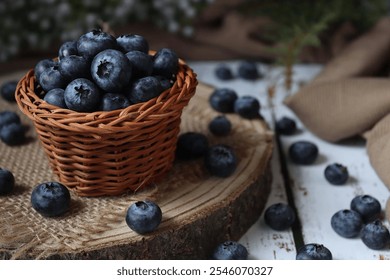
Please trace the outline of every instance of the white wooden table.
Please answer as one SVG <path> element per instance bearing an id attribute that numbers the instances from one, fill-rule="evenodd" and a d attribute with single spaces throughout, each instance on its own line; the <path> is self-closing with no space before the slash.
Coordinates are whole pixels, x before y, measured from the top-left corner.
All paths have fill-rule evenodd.
<path id="1" fill-rule="evenodd" d="M 291 93 L 287 93 L 283 85 L 283 75 L 280 75 L 282 68 L 271 68 L 264 64 L 258 63 L 259 70 L 267 74 L 264 78 L 254 81 L 249 81 L 238 78 L 228 81 L 219 80 L 215 75 L 214 70 L 220 61 L 189 61 L 188 63 L 197 74 L 200 81 L 216 87 L 226 87 L 234 89 L 238 95 L 252 95 L 258 98 L 262 106 L 260 111 L 269 125 L 273 129 L 275 119 L 285 116 L 295 118 L 300 132 L 292 136 L 280 136 L 280 151 L 276 146 L 272 161 L 273 181 L 272 190 L 266 206 L 279 202 L 283 202 L 295 205 L 301 227 L 296 230 L 276 231 L 269 228 L 264 222 L 263 213 L 259 213 L 259 219 L 239 241 L 247 247 L 250 253 L 250 259 L 283 260 L 295 260 L 297 247 L 305 243 L 319 243 L 327 247 L 333 253 L 333 259 L 342 260 L 367 260 L 390 259 L 390 249 L 380 250 L 370 250 L 359 238 L 349 239 L 341 237 L 334 232 L 330 224 L 331 216 L 339 210 L 349 208 L 351 200 L 357 195 L 369 194 L 378 199 L 384 209 L 389 196 L 389 192 L 370 165 L 363 140 L 355 140 L 341 144 L 328 143 L 318 138 L 305 128 L 296 116 L 282 102 L 287 94 L 293 94 L 299 89 L 299 85 L 308 82 L 321 71 L 323 65 L 295 65 L 294 70 L 294 81 Z M 289 145 L 298 140 L 307 140 L 313 142 L 319 146 L 320 155 L 315 164 L 308 166 L 299 166 L 291 163 L 286 154 Z M 336 162 L 341 163 L 347 167 L 351 178 L 345 186 L 333 186 L 325 180 L 323 173 L 326 166 Z M 267 87 L 277 80 L 276 92 L 273 102 L 273 107 L 269 104 L 267 96 Z M 235 74 L 240 61 L 225 61 Z M 286 167 L 289 178 L 282 176 L 282 166 Z M 385 224 L 389 229 L 389 223 L 385 220 Z M 279 158 L 280 152 L 285 160 Z"/>

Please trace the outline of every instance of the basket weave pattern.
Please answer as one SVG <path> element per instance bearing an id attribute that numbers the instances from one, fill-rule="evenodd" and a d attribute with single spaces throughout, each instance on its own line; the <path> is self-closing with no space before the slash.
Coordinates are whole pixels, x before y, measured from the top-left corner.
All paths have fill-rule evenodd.
<path id="1" fill-rule="evenodd" d="M 159 180 L 171 169 L 174 160 L 177 138 L 179 131 L 182 111 L 195 93 L 197 83 L 196 74 L 186 64 L 181 61 L 174 85 L 157 97 L 146 102 L 132 105 L 124 109 L 106 112 L 82 113 L 56 107 L 45 102 L 35 93 L 35 82 L 34 71 L 30 70 L 19 82 L 16 91 L 16 100 L 21 111 L 32 120 L 42 145 L 49 159 L 51 167 L 61 182 L 80 196 L 91 196 L 118 195 L 130 190 L 137 190 Z"/>

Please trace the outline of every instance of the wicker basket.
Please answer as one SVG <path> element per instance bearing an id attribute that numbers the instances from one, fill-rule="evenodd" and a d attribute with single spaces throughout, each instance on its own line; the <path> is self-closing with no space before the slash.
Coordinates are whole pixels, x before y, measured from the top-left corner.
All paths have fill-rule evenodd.
<path id="1" fill-rule="evenodd" d="M 51 168 L 61 182 L 80 196 L 91 196 L 118 195 L 131 190 L 137 190 L 161 179 L 171 168 L 173 164 L 182 111 L 195 93 L 197 83 L 196 74 L 181 59 L 175 84 L 159 96 L 146 102 L 132 105 L 125 109 L 105 112 L 82 113 L 56 107 L 45 102 L 35 93 L 35 82 L 34 71 L 30 70 L 19 82 L 16 91 L 16 100 L 21 111 L 32 120 L 42 145 L 49 159 Z"/>

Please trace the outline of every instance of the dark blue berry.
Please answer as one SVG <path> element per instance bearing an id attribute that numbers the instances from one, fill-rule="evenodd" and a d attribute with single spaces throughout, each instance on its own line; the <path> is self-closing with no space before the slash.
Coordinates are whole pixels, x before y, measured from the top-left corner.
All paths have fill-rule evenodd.
<path id="1" fill-rule="evenodd" d="M 283 116 L 283 117 L 276 121 L 275 127 L 276 131 L 277 132 L 282 135 L 293 135 L 297 130 L 297 128 L 295 120 L 285 116 Z"/>
<path id="2" fill-rule="evenodd" d="M 211 120 L 208 127 L 211 133 L 212 133 L 217 136 L 225 136 L 229 134 L 232 126 L 230 121 L 224 115 L 221 115 L 217 116 Z"/>
<path id="3" fill-rule="evenodd" d="M 0 195 L 4 195 L 8 194 L 12 192 L 15 186 L 15 180 L 14 176 L 12 172 L 6 169 L 0 168 Z"/>
<path id="4" fill-rule="evenodd" d="M 221 64 L 216 67 L 215 72 L 216 77 L 220 79 L 221 80 L 229 80 L 233 79 L 233 76 L 231 68 L 225 64 Z"/>
<path id="5" fill-rule="evenodd" d="M 380 220 L 376 220 L 372 222 L 365 225 L 361 231 L 361 239 L 365 245 L 369 248 L 374 250 L 378 250 L 383 249 L 389 245 L 390 241 L 390 234 L 388 229 L 384 226 Z"/>
<path id="6" fill-rule="evenodd" d="M 19 123 L 11 123 L 1 127 L 0 132 L 0 137 L 1 141 L 10 146 L 14 146 L 22 144 L 26 141 L 26 134 L 27 128 L 21 124 Z"/>
<path id="7" fill-rule="evenodd" d="M 336 212 L 331 218 L 331 226 L 336 233 L 343 237 L 348 238 L 352 238 L 358 236 L 361 230 L 363 225 L 363 221 L 360 215 L 360 214 L 355 211 L 347 209 L 346 209 Z"/>
<path id="8" fill-rule="evenodd" d="M 241 116 L 242 117 L 248 119 L 252 119 L 258 117 L 259 117 L 260 104 L 258 100 L 255 98 L 251 96 L 242 96 L 237 98 L 234 103 L 234 112 Z"/>
<path id="9" fill-rule="evenodd" d="M 67 108 L 64 97 L 64 89 L 55 88 L 46 93 L 43 99 L 43 100 L 52 105 L 62 108 Z"/>
<path id="10" fill-rule="evenodd" d="M 84 57 L 75 55 L 70 55 L 65 57 L 59 62 L 58 69 L 61 74 L 66 80 L 71 81 L 77 78 L 89 78 L 91 74 L 90 73 L 90 64 Z"/>
<path id="11" fill-rule="evenodd" d="M 95 111 L 98 107 L 101 101 L 101 94 L 99 89 L 94 83 L 89 80 L 82 78 L 78 78 L 69 83 L 65 90 L 64 95 L 65 102 L 68 108 L 75 111 L 80 112 L 91 112 Z"/>
<path id="12" fill-rule="evenodd" d="M 129 92 L 128 92 L 127 96 L 130 101 L 135 104 L 136 103 L 145 102 L 149 100 L 158 96 L 162 91 L 160 80 L 153 76 L 147 76 L 134 81 L 129 88 Z"/>
<path id="13" fill-rule="evenodd" d="M 329 249 L 324 246 L 325 245 L 314 243 L 309 243 L 311 244 L 306 244 L 297 250 L 296 260 L 331 260 L 333 259 L 332 254 Z"/>
<path id="14" fill-rule="evenodd" d="M 257 68 L 256 62 L 244 61 L 240 63 L 238 67 L 238 76 L 244 79 L 249 80 L 254 80 L 258 78 L 260 78 L 260 74 Z"/>
<path id="15" fill-rule="evenodd" d="M 105 111 L 111 111 L 119 109 L 123 109 L 131 105 L 130 104 L 129 100 L 122 94 L 118 93 L 105 93 L 102 98 L 100 109 L 100 110 Z"/>
<path id="16" fill-rule="evenodd" d="M 219 88 L 214 90 L 210 96 L 209 101 L 210 104 L 213 109 L 219 112 L 226 113 L 230 113 L 234 112 L 234 104 L 238 97 L 236 92 L 232 89 L 228 88 Z"/>
<path id="17" fill-rule="evenodd" d="M 34 73 L 36 80 L 37 81 L 39 82 L 41 74 L 46 70 L 51 67 L 52 67 L 59 64 L 58 63 L 51 59 L 45 59 L 41 60 L 36 64 L 34 69 Z"/>
<path id="18" fill-rule="evenodd" d="M 205 155 L 209 146 L 209 143 L 207 138 L 204 134 L 196 132 L 186 132 L 179 135 L 177 143 L 176 152 L 176 158 L 183 160 L 190 160 L 194 159 L 199 158 Z"/>
<path id="19" fill-rule="evenodd" d="M 217 246 L 214 250 L 212 255 L 212 259 L 217 260 L 247 260 L 248 256 L 248 252 L 245 246 L 235 241 L 225 241 Z"/>
<path id="20" fill-rule="evenodd" d="M 342 185 L 346 183 L 348 181 L 349 175 L 348 169 L 344 165 L 337 163 L 332 163 L 334 164 L 327 165 L 324 171 L 324 175 L 327 181 L 332 184 L 335 185 Z"/>
<path id="21" fill-rule="evenodd" d="M 296 164 L 305 165 L 310 165 L 310 164 L 314 163 L 318 156 L 319 152 L 317 145 L 311 142 L 307 141 L 297 141 L 290 146 L 288 151 L 290 159 Z"/>
<path id="22" fill-rule="evenodd" d="M 271 205 L 265 210 L 264 215 L 264 219 L 266 224 L 272 228 L 272 229 L 281 231 L 290 228 L 294 223 L 296 219 L 296 215 L 294 209 L 293 211 L 292 207 L 287 204 L 283 203 L 276 203 Z"/>
<path id="23" fill-rule="evenodd" d="M 69 41 L 65 42 L 60 46 L 58 55 L 60 61 L 65 57 L 73 55 L 78 55 L 77 45 L 77 41 Z"/>
<path id="24" fill-rule="evenodd" d="M 67 212 L 70 208 L 70 203 L 71 199 L 69 190 L 65 186 L 58 182 L 45 182 L 37 185 L 34 188 L 31 195 L 31 203 L 33 208 L 39 213 L 44 216 L 49 217 L 55 217 L 60 216 Z"/>
<path id="25" fill-rule="evenodd" d="M 16 81 L 8 81 L 3 84 L 2 84 L 0 92 L 3 99 L 10 102 L 15 102 L 15 93 L 18 82 Z"/>
<path id="26" fill-rule="evenodd" d="M 157 75 L 162 76 L 169 78 L 175 77 L 178 71 L 179 67 L 179 60 L 177 54 L 172 50 L 168 48 L 162 48 L 154 54 L 153 59 L 153 75 Z"/>
<path id="27" fill-rule="evenodd" d="M 134 203 L 128 208 L 126 216 L 126 222 L 129 227 L 134 231 L 140 234 L 150 233 L 156 230 L 160 224 L 162 220 L 162 212 L 160 207 L 156 203 L 151 201 L 146 200 L 144 201 L 138 201 Z"/>
<path id="28" fill-rule="evenodd" d="M 131 51 L 127 53 L 126 52 L 126 56 L 130 62 L 130 63 L 132 67 L 132 76 L 135 80 L 136 79 L 151 75 L 153 71 L 153 61 L 151 56 L 150 55 L 140 51 Z"/>
<path id="29" fill-rule="evenodd" d="M 205 155 L 204 160 L 205 167 L 211 175 L 224 178 L 228 177 L 233 174 L 237 167 L 238 161 L 237 163 L 237 158 L 234 151 L 231 147 L 224 145 L 216 145 L 210 146 Z"/>
<path id="30" fill-rule="evenodd" d="M 140 51 L 146 54 L 148 54 L 149 50 L 149 45 L 147 41 L 143 36 L 135 34 L 128 34 L 124 35 L 121 35 L 116 38 L 116 40 L 120 50 L 124 53 L 126 53 L 132 51 Z"/>
<path id="31" fill-rule="evenodd" d="M 46 92 L 50 91 L 51 89 L 58 88 L 65 88 L 68 82 L 68 80 L 60 73 L 58 63 L 54 66 L 50 67 L 43 72 L 42 72 L 40 76 L 39 83 L 43 90 Z"/>
<path id="32" fill-rule="evenodd" d="M 163 76 L 155 76 L 155 78 L 156 78 L 160 81 L 161 89 L 162 92 L 172 87 L 174 83 L 173 80 L 170 79 Z"/>
<path id="33" fill-rule="evenodd" d="M 12 111 L 1 111 L 0 114 L 0 129 L 4 126 L 9 124 L 14 123 L 20 124 L 21 123 L 21 119 L 20 119 L 19 115 Z"/>
<path id="34" fill-rule="evenodd" d="M 359 195 L 352 199 L 350 206 L 351 209 L 359 213 L 363 219 L 364 222 L 369 222 L 374 220 L 380 217 L 381 211 L 381 205 L 379 201 L 375 198 L 369 195 Z"/>
<path id="35" fill-rule="evenodd" d="M 117 47 L 116 38 L 111 35 L 100 30 L 93 30 L 89 32 L 82 35 L 77 41 L 77 45 L 78 55 L 84 56 L 88 61 L 92 61 L 93 58 L 99 53 L 104 50 L 111 49 L 116 49 Z"/>

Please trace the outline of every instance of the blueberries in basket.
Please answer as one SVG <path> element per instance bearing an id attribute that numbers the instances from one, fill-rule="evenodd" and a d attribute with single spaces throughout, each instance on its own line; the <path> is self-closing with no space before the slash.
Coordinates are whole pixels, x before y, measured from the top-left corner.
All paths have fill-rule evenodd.
<path id="1" fill-rule="evenodd" d="M 66 80 L 71 81 L 77 78 L 88 78 L 91 76 L 90 71 L 90 64 L 84 57 L 75 55 L 68 55 L 70 56 L 63 57 L 60 61 L 58 67 L 58 69 L 61 74 Z"/>
<path id="2" fill-rule="evenodd" d="M 205 155 L 204 160 L 204 165 L 206 169 L 211 175 L 224 178 L 228 177 L 233 174 L 237 167 L 238 162 L 234 150 L 230 147 L 226 145 L 217 144 L 209 147 Z"/>
<path id="3" fill-rule="evenodd" d="M 332 260 L 333 258 L 331 251 L 323 245 L 322 244 L 312 243 L 308 243 L 310 244 L 306 244 L 297 250 L 296 260 Z"/>
<path id="4" fill-rule="evenodd" d="M 40 74 L 39 83 L 43 90 L 46 92 L 50 91 L 51 89 L 58 88 L 65 88 L 67 84 L 68 80 L 60 73 L 58 64 L 48 68 Z"/>
<path id="5" fill-rule="evenodd" d="M 15 102 L 15 93 L 18 82 L 13 80 L 9 81 L 8 81 L 2 84 L 0 92 L 2 98 L 7 101 L 10 102 Z"/>
<path id="6" fill-rule="evenodd" d="M 215 72 L 216 77 L 220 79 L 220 80 L 224 80 L 224 81 L 233 79 L 233 74 L 231 68 L 229 67 L 225 64 L 221 64 L 216 67 Z"/>
<path id="7" fill-rule="evenodd" d="M 3 127 L 12 123 L 16 123 L 19 124 L 21 123 L 21 119 L 20 119 L 19 115 L 12 111 L 1 111 L 0 114 L 0 129 Z"/>
<path id="8" fill-rule="evenodd" d="M 57 106 L 61 108 L 67 108 L 64 97 L 64 89 L 56 88 L 51 90 L 45 94 L 43 100 L 52 105 Z"/>
<path id="9" fill-rule="evenodd" d="M 179 60 L 177 55 L 172 49 L 166 48 L 162 48 L 155 53 L 153 57 L 153 75 L 163 76 L 169 78 L 171 78 L 177 74 L 179 67 Z"/>
<path id="10" fill-rule="evenodd" d="M 350 206 L 351 209 L 359 213 L 361 216 L 364 222 L 369 222 L 379 218 L 381 213 L 381 205 L 379 201 L 375 198 L 369 195 L 358 195 L 352 199 Z"/>
<path id="11" fill-rule="evenodd" d="M 349 175 L 347 167 L 339 163 L 332 163 L 334 164 L 327 165 L 324 171 L 324 175 L 326 179 L 330 184 L 337 185 L 342 185 L 346 183 L 348 181 Z"/>
<path id="12" fill-rule="evenodd" d="M 78 55 L 77 45 L 77 41 L 66 41 L 61 45 L 59 49 L 58 56 L 60 61 L 65 57 L 73 55 Z"/>
<path id="13" fill-rule="evenodd" d="M 130 62 L 131 66 L 132 66 L 133 78 L 136 78 L 135 79 L 151 75 L 153 71 L 153 62 L 152 58 L 149 54 L 139 51 L 131 51 L 127 53 L 126 52 L 126 56 Z"/>
<path id="14" fill-rule="evenodd" d="M 149 45 L 147 41 L 143 36 L 135 34 L 128 34 L 124 35 L 121 35 L 116 38 L 116 41 L 118 45 L 120 50 L 125 53 L 132 51 L 140 51 L 146 54 L 148 54 L 149 50 Z"/>
<path id="15" fill-rule="evenodd" d="M 95 111 L 98 107 L 100 103 L 101 94 L 99 89 L 94 83 L 87 79 L 82 78 L 78 78 L 69 83 L 65 90 L 64 95 L 65 102 L 68 108 L 75 111 L 80 112 L 91 112 Z"/>
<path id="16" fill-rule="evenodd" d="M 93 60 L 91 64 L 91 70 L 92 78 L 99 87 L 105 91 L 110 92 L 119 92 L 127 86 L 132 76 L 132 70 L 130 62 L 124 54 L 117 50 L 109 49 L 101 52 L 96 55 Z"/>
<path id="17" fill-rule="evenodd" d="M 239 64 L 238 69 L 238 76 L 246 80 L 254 80 L 260 77 L 260 74 L 257 68 L 257 66 L 255 62 L 247 61 L 243 61 Z"/>
<path id="18" fill-rule="evenodd" d="M 361 231 L 361 239 L 365 245 L 369 248 L 374 250 L 378 250 L 383 249 L 389 245 L 390 241 L 390 234 L 388 229 L 384 226 L 380 220 L 376 220 L 372 222 L 365 225 Z"/>
<path id="19" fill-rule="evenodd" d="M 58 65 L 58 63 L 51 59 L 42 59 L 44 60 L 40 60 L 35 66 L 34 71 L 35 77 L 38 82 L 40 81 L 40 77 L 43 72 L 49 68 L 54 66 L 57 65 Z"/>
<path id="20" fill-rule="evenodd" d="M 225 136 L 229 134 L 232 126 L 230 120 L 223 115 L 218 115 L 211 120 L 208 127 L 211 133 L 212 133 L 216 136 Z"/>
<path id="21" fill-rule="evenodd" d="M 297 141 L 292 144 L 289 148 L 288 153 L 291 160 L 296 164 L 305 165 L 309 165 L 313 163 L 314 163 L 318 156 L 319 152 L 317 145 L 309 141 Z"/>
<path id="22" fill-rule="evenodd" d="M 264 217 L 265 223 L 273 229 L 276 230 L 280 231 L 285 230 L 291 227 L 294 223 L 296 219 L 296 215 L 294 209 L 293 211 L 292 207 L 287 204 L 283 203 L 276 203 L 271 205 L 266 209 L 264 213 Z"/>
<path id="23" fill-rule="evenodd" d="M 144 234 L 152 232 L 156 230 L 160 224 L 162 220 L 162 212 L 160 207 L 153 201 L 146 200 L 144 201 L 138 201 L 134 203 L 128 208 L 125 219 L 128 226 L 134 231 L 140 234 Z"/>
<path id="24" fill-rule="evenodd" d="M 363 221 L 359 213 L 355 211 L 346 209 L 336 212 L 331 218 L 331 226 L 335 232 L 341 236 L 346 238 L 350 238 L 357 237 L 361 230 L 363 225 Z"/>
<path id="25" fill-rule="evenodd" d="M 183 160 L 190 160 L 202 157 L 206 154 L 209 144 L 207 137 L 204 134 L 196 132 L 186 132 L 179 135 L 177 142 L 176 153 L 176 158 Z"/>
<path id="26" fill-rule="evenodd" d="M 15 186 L 15 180 L 14 176 L 12 172 L 6 169 L 0 168 L 0 195 L 4 195 L 8 194 L 12 192 Z"/>
<path id="27" fill-rule="evenodd" d="M 258 117 L 259 117 L 260 104 L 258 100 L 255 98 L 251 96 L 242 96 L 238 98 L 237 98 L 234 103 L 234 112 L 241 116 L 242 117 L 248 119 L 252 119 Z"/>
<path id="28" fill-rule="evenodd" d="M 228 88 L 219 88 L 214 90 L 210 96 L 209 101 L 210 104 L 213 109 L 219 112 L 224 113 L 230 113 L 234 112 L 234 104 L 238 97 L 236 92 L 232 89 Z"/>
<path id="29" fill-rule="evenodd" d="M 119 109 L 123 109 L 129 106 L 130 104 L 129 100 L 123 94 L 117 93 L 105 93 L 102 98 L 102 100 L 100 110 L 105 111 L 111 111 Z"/>
<path id="30" fill-rule="evenodd" d="M 149 100 L 158 96 L 162 91 L 161 84 L 159 79 L 153 76 L 147 76 L 134 81 L 130 87 L 129 86 L 129 91 L 127 96 L 130 101 L 135 104 L 136 103 L 145 102 Z"/>
<path id="31" fill-rule="evenodd" d="M 93 30 L 80 36 L 77 41 L 77 45 L 78 55 L 84 56 L 88 61 L 92 61 L 93 58 L 99 53 L 104 50 L 111 49 L 116 49 L 117 45 L 115 37 L 107 33 L 100 30 Z"/>
<path id="32" fill-rule="evenodd" d="M 19 123 L 11 123 L 4 126 L 0 129 L 0 138 L 2 142 L 10 146 L 14 146 L 19 145 L 25 142 L 26 140 L 26 135 L 27 127 L 26 127 Z"/>
<path id="33" fill-rule="evenodd" d="M 248 257 L 248 252 L 245 246 L 235 241 L 230 241 L 230 240 L 222 243 L 217 246 L 214 250 L 212 255 L 212 259 L 215 260 L 246 260 Z"/>
<path id="34" fill-rule="evenodd" d="M 283 117 L 277 120 L 275 124 L 275 131 L 282 135 L 292 135 L 296 132 L 297 128 L 295 120 L 291 118 L 284 116 Z"/>

